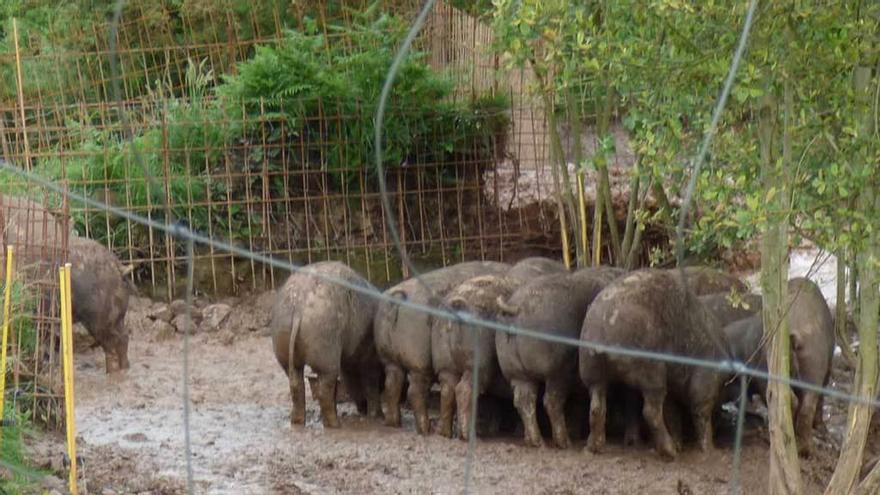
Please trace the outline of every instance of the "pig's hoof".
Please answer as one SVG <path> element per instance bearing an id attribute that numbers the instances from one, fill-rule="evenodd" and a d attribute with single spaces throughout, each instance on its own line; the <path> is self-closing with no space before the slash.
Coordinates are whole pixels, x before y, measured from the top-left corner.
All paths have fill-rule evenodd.
<path id="1" fill-rule="evenodd" d="M 429 422 L 427 420 L 421 421 L 423 420 L 417 420 L 416 427 L 417 433 L 420 435 L 425 436 L 430 434 L 431 430 Z"/>
<path id="2" fill-rule="evenodd" d="M 662 460 L 669 462 L 674 461 L 677 455 L 674 447 L 670 445 L 671 446 L 658 446 L 657 449 L 658 454 Z"/>
<path id="3" fill-rule="evenodd" d="M 525 439 L 525 443 L 528 447 L 537 448 L 543 448 L 544 444 L 543 440 L 539 439 L 533 439 L 527 438 Z"/>
<path id="4" fill-rule="evenodd" d="M 604 448 L 604 439 L 600 439 L 592 435 L 590 435 L 587 442 L 586 449 L 589 452 L 595 454 L 601 454 Z"/>
<path id="5" fill-rule="evenodd" d="M 700 451 L 704 453 L 708 453 L 714 450 L 713 442 L 710 440 L 708 441 L 700 442 Z M 682 445 L 680 441 L 675 441 L 674 446 L 675 450 L 679 452 L 682 448 Z"/>
<path id="6" fill-rule="evenodd" d="M 338 419 L 336 418 L 324 418 L 322 421 L 324 428 L 336 429 L 340 428 L 340 423 Z"/>
<path id="7" fill-rule="evenodd" d="M 799 442 L 798 454 L 802 457 L 807 459 L 812 456 L 812 448 L 810 442 Z"/>

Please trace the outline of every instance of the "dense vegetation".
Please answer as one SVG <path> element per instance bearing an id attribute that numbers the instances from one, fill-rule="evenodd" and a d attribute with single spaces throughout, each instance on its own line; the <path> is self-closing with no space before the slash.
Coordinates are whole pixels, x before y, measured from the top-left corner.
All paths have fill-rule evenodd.
<path id="1" fill-rule="evenodd" d="M 282 39 L 257 45 L 251 55 L 237 64 L 233 74 L 216 74 L 203 61 L 182 60 L 179 89 L 170 79 L 145 89 L 138 108 L 115 126 L 104 126 L 105 116 L 95 113 L 65 120 L 69 140 L 58 144 L 58 152 L 36 163 L 36 171 L 54 179 L 68 178 L 73 188 L 90 196 L 134 207 L 138 212 L 184 218 L 198 231 L 232 232 L 233 240 L 259 234 L 260 219 L 236 204 L 225 209 L 222 205 L 231 189 L 235 197 L 243 196 L 245 188 L 257 196 L 262 195 L 263 177 L 248 180 L 240 174 L 266 170 L 271 175 L 268 186 L 273 197 L 284 197 L 290 185 L 278 171 L 319 170 L 330 171 L 330 191 L 372 189 L 375 179 L 373 139 L 373 122 L 380 88 L 406 27 L 403 21 L 374 7 L 351 13 L 345 23 L 322 22 L 308 17 L 297 18 L 298 28 L 284 30 Z M 496 152 L 493 139 L 508 128 L 507 101 L 501 97 L 476 95 L 463 101 L 450 98 L 456 86 L 448 76 L 431 70 L 418 52 L 406 60 L 395 83 L 386 115 L 384 151 L 385 167 L 393 169 L 404 163 L 442 168 L 453 163 L 491 164 Z M 89 235 L 126 245 L 127 227 L 101 215 L 78 214 L 74 217 L 81 232 L 87 219 Z M 59 12 L 44 6 L 45 17 L 33 15 L 51 30 Z M 176 15 L 193 16 L 193 4 L 188 3 Z M 142 82 L 136 78 L 126 81 L 127 93 Z M 190 205 L 217 202 L 215 211 Z M 140 129 L 132 137 L 125 127 Z M 221 177 L 236 176 L 232 184 Z M 171 22 L 172 34 L 181 27 Z M 169 17 L 175 10 L 162 11 Z M 68 143 L 80 143 L 72 150 Z"/>
<path id="2" fill-rule="evenodd" d="M 4 425 L 0 431 L 0 459 L 4 463 L 2 467 L 4 474 L 0 479 L 0 491 L 25 494 L 38 493 L 39 479 L 45 472 L 30 465 L 26 453 L 26 441 L 35 434 L 34 423 L 46 424 L 51 422 L 52 418 L 47 417 L 43 407 L 36 411 L 32 409 L 38 401 L 34 400 L 33 394 L 34 384 L 26 379 L 16 391 L 11 380 L 11 371 L 15 365 L 15 356 L 9 355 L 7 363 L 8 376 L 6 384 L 5 405 L 3 413 Z M 36 330 L 32 316 L 35 304 L 35 297 L 20 283 L 14 283 L 11 295 L 11 306 L 13 313 L 9 329 L 10 334 L 19 341 L 22 351 L 18 356 L 33 356 L 36 345 Z M 4 294 L 4 284 L 0 281 L 0 295 Z"/>
<path id="3" fill-rule="evenodd" d="M 211 179 L 212 172 L 230 164 L 239 171 L 279 166 L 278 153 L 290 141 L 335 143 L 298 154 L 294 166 L 329 171 L 334 187 L 360 187 L 356 170 L 372 171 L 372 117 L 384 74 L 405 29 L 404 20 L 382 13 L 386 3 L 207 0 L 148 2 L 129 2 L 124 15 L 140 20 L 123 28 L 132 49 L 187 43 L 218 43 L 284 36 L 224 56 L 227 66 L 177 51 L 163 74 L 126 73 L 124 96 L 142 102 L 129 116 L 136 134 L 96 126 L 105 116 L 90 113 L 64 123 L 76 130 L 82 158 L 66 157 L 66 177 L 99 181 L 113 180 L 111 191 L 148 210 L 163 202 L 164 192 L 135 176 L 161 176 L 170 168 L 169 200 L 178 216 L 193 214 L 179 205 L 225 198 L 229 185 Z M 856 390 L 865 399 L 876 396 L 878 291 L 878 182 L 880 90 L 880 6 L 855 0 L 842 2 L 761 2 L 744 57 L 697 183 L 695 206 L 684 239 L 686 254 L 705 255 L 760 240 L 767 328 L 782 328 L 771 335 L 771 372 L 787 374 L 787 332 L 782 319 L 788 248 L 806 238 L 838 256 L 861 291 L 853 295 L 860 336 Z M 557 0 L 495 0 L 452 3 L 493 23 L 497 50 L 511 66 L 530 67 L 538 82 L 537 93 L 549 111 L 559 218 L 578 265 L 600 262 L 605 242 L 610 243 L 613 263 L 632 267 L 643 230 L 652 224 L 672 233 L 697 151 L 706 133 L 749 6 L 745 1 L 684 2 L 679 0 L 584 2 Z M 492 139 L 506 127 L 506 101 L 478 96 L 464 102 L 451 100 L 453 85 L 416 55 L 407 60 L 396 83 L 386 130 L 386 165 L 441 163 L 456 159 L 492 163 Z M 19 16 L 27 52 L 58 56 L 29 58 L 24 96 L 51 104 L 112 99 L 110 86 L 80 83 L 76 64 L 53 67 L 60 57 L 83 61 L 77 54 L 106 48 L 90 26 L 114 13 L 111 0 L 76 0 L 60 4 L 35 0 L 14 0 L 0 4 L 1 51 L 11 54 L 10 16 Z M 792 453 L 788 390 L 781 387 L 771 408 L 772 459 L 771 493 L 796 492 L 801 485 L 797 459 Z M 565 165 L 558 128 L 563 121 L 576 132 L 592 126 L 602 143 L 595 154 L 575 149 L 577 171 L 596 170 L 599 194 L 591 219 L 577 201 L 579 192 Z M 625 224 L 619 226 L 611 200 L 608 167 L 614 148 L 611 129 L 616 123 L 626 128 L 636 153 Z M 870 407 L 853 405 L 846 442 L 829 493 L 849 493 L 857 486 Z M 0 62 L 0 102 L 15 100 L 14 66 L 7 57 Z M 221 229 L 246 234 L 248 211 L 213 216 Z M 50 177 L 61 178 L 61 160 L 44 159 L 37 168 Z M 862 484 L 866 493 L 880 484 L 880 466 Z M 148 52 L 142 56 L 145 68 L 159 65 L 164 54 Z M 220 155 L 230 144 L 246 145 L 246 156 Z M 102 197 L 104 186 L 85 184 L 84 192 Z M 204 228 L 209 219 L 197 212 L 193 226 Z M 89 70 L 111 72 L 106 59 Z M 101 236 L 105 223 L 100 218 L 90 227 Z M 153 37 L 136 42 L 136 32 L 153 32 Z M 272 183 L 272 194 L 283 194 L 283 183 Z M 838 284 L 847 284 L 847 274 L 841 270 Z M 673 245 L 657 258 L 671 258 Z M 648 196 L 659 206 L 649 211 Z"/>
<path id="4" fill-rule="evenodd" d="M 745 57 L 736 75 L 731 97 L 718 123 L 708 161 L 698 177 L 696 210 L 701 213 L 685 234 L 685 251 L 698 252 L 760 238 L 762 257 L 762 284 L 771 373 L 788 376 L 788 332 L 784 308 L 789 246 L 806 237 L 849 264 L 861 290 L 854 296 L 860 333 L 856 387 L 862 398 L 873 399 L 876 391 L 878 299 L 877 274 L 878 190 L 878 112 L 880 7 L 860 1 L 835 3 L 807 2 L 762 2 L 757 10 Z M 616 264 L 628 264 L 627 250 L 644 222 L 657 221 L 671 227 L 674 210 L 667 198 L 681 198 L 702 138 L 710 131 L 710 119 L 746 16 L 747 2 L 716 1 L 693 3 L 672 0 L 575 3 L 558 0 L 495 0 L 494 26 L 499 36 L 499 48 L 510 54 L 511 63 L 530 66 L 538 78 L 547 103 L 567 110 L 554 118 L 570 118 L 576 126 L 593 119 L 600 136 L 608 136 L 608 123 L 616 119 L 626 125 L 637 152 L 626 232 L 620 236 L 614 218 L 601 216 L 601 200 L 592 225 L 610 232 Z M 772 455 L 769 493 L 799 493 L 802 486 L 791 434 L 789 387 L 773 383 L 770 410 Z M 852 404 L 847 439 L 828 493 L 853 493 L 858 482 L 871 407 Z M 610 208 L 606 161 L 611 147 L 602 146 L 599 153 L 582 158 L 581 167 L 594 167 L 600 174 L 605 206 Z M 558 195 L 563 199 L 560 210 L 573 220 L 579 217 L 564 167 L 559 167 Z M 650 187 L 661 207 L 654 218 L 647 218 L 639 200 L 639 186 Z M 859 493 L 874 493 L 880 483 L 880 466 L 858 487 Z M 587 263 L 589 248 L 576 233 L 578 262 Z M 839 295 L 848 277 L 841 268 Z"/>

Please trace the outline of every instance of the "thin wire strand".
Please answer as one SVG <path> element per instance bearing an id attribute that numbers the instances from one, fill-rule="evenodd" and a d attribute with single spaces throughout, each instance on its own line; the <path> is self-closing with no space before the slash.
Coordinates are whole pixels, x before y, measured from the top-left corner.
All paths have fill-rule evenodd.
<path id="1" fill-rule="evenodd" d="M 697 180 L 710 146 L 715 135 L 720 117 L 724 109 L 743 55 L 751 29 L 758 0 L 750 0 L 741 36 L 737 47 L 721 93 L 714 109 L 712 118 L 696 158 L 692 174 L 689 179 L 684 200 L 681 207 L 679 220 L 676 231 L 676 259 L 681 271 L 682 280 L 686 278 L 683 270 L 684 246 L 684 231 Z"/>
<path id="2" fill-rule="evenodd" d="M 186 467 L 187 493 L 191 495 L 194 493 L 190 421 L 191 417 L 191 407 L 189 386 L 190 366 L 190 341 L 189 343 L 192 323 L 192 300 L 194 280 L 194 239 L 188 235 L 188 230 L 177 225 L 178 237 L 187 239 L 187 269 L 186 304 L 183 345 L 183 397 L 183 412 Z"/>
<path id="3" fill-rule="evenodd" d="M 746 16 L 741 35 L 735 52 L 721 93 L 713 111 L 712 119 L 704 137 L 695 161 L 693 171 L 689 179 L 684 200 L 679 213 L 679 220 L 676 230 L 676 261 L 687 297 L 692 297 L 688 286 L 683 264 L 684 258 L 684 229 L 698 178 L 710 146 L 715 135 L 720 117 L 724 109 L 747 44 L 757 6 L 757 0 L 751 0 Z M 710 332 L 708 336 L 717 348 L 732 359 L 731 350 L 720 341 L 717 336 Z"/>
<path id="4" fill-rule="evenodd" d="M 382 130 L 386 106 L 396 75 L 414 40 L 424 23 L 434 4 L 435 0 L 427 0 L 422 9 L 419 13 L 399 49 L 386 76 L 375 117 L 374 146 L 375 150 L 377 175 L 381 199 L 389 232 L 403 263 L 414 278 L 418 279 L 421 284 L 430 292 L 430 288 L 425 285 L 419 278 L 419 273 L 416 269 L 403 246 L 396 221 L 395 221 L 387 189 L 385 174 L 385 169 L 382 163 Z M 404 194 L 401 189 L 397 194 Z"/>
<path id="5" fill-rule="evenodd" d="M 124 135 L 134 136 L 134 132 L 127 115 L 120 85 L 120 80 L 123 76 L 119 72 L 119 55 L 117 43 L 118 29 L 126 2 L 126 0 L 117 0 L 109 26 L 109 43 L 107 53 L 110 65 L 111 75 L 111 87 L 121 122 L 121 129 Z M 165 190 L 152 174 L 145 162 L 133 138 L 130 142 L 130 148 L 134 161 L 145 175 L 148 195 L 153 195 L 151 185 L 158 189 L 166 213 L 170 222 L 174 221 L 168 198 L 165 194 Z"/>
<path id="6" fill-rule="evenodd" d="M 740 389 L 731 492 L 741 493 L 740 474 L 742 438 L 747 392 L 747 376 L 785 382 L 789 385 L 813 390 L 850 401 L 863 399 L 788 378 L 772 376 L 768 373 L 750 369 L 735 361 L 709 361 L 682 356 L 621 348 L 545 334 L 482 320 L 466 313 L 453 312 L 387 297 L 375 290 L 363 289 L 333 277 L 316 274 L 327 281 L 388 301 L 417 309 L 439 317 L 450 318 L 472 325 L 473 349 L 474 357 L 467 461 L 466 461 L 464 491 L 469 494 L 475 453 L 479 374 L 476 356 L 480 352 L 479 331 L 474 327 L 481 327 L 579 347 L 587 347 L 608 353 L 710 368 L 740 374 Z M 300 266 L 270 258 L 205 237 L 175 224 L 168 197 L 162 187 L 158 187 L 169 223 L 164 224 L 92 201 L 93 205 L 108 213 L 112 213 L 163 231 L 187 242 L 186 321 L 184 327 L 183 354 L 183 406 L 186 460 L 187 492 L 193 494 L 193 472 L 191 450 L 189 375 L 189 344 L 194 273 L 194 245 L 196 241 L 257 261 L 292 271 L 301 270 Z M 376 165 L 383 207 L 391 237 L 403 262 L 414 277 L 418 278 L 419 274 L 403 246 L 390 203 L 382 160 L 382 130 L 386 105 L 398 70 L 433 6 L 435 0 L 427 0 L 397 53 L 384 83 L 376 115 L 375 135 Z M 694 165 L 694 170 L 689 180 L 676 232 L 676 258 L 686 291 L 687 283 L 682 264 L 684 252 L 684 228 L 698 177 L 724 108 L 750 32 L 757 0 L 751 0 L 740 40 L 723 89 Z M 112 77 L 112 88 L 126 133 L 130 129 L 119 87 L 117 35 L 125 0 L 117 0 L 110 26 L 109 54 Z M 158 184 L 145 165 L 137 147 L 132 141 L 131 152 L 150 183 Z M 63 194 L 89 204 L 89 199 L 55 189 Z M 4 161 L 0 160 L 0 167 L 17 170 Z M 17 471 L 18 469 L 0 461 L 1 465 Z M 877 401 L 867 401 L 875 406 Z"/>
<path id="7" fill-rule="evenodd" d="M 130 139 L 130 148 L 134 161 L 145 175 L 148 197 L 153 195 L 153 190 L 158 189 L 167 222 L 175 225 L 175 232 L 181 240 L 187 240 L 187 264 L 186 321 L 184 325 L 183 360 L 183 412 L 187 490 L 190 495 L 194 494 L 191 442 L 190 416 L 189 367 L 189 337 L 191 320 L 191 297 L 193 290 L 194 267 L 193 238 L 177 224 L 165 190 L 151 173 L 144 160 L 134 139 Z M 126 0 L 117 0 L 109 27 L 109 38 L 108 55 L 111 72 L 111 86 L 121 121 L 123 134 L 134 136 L 124 105 L 120 87 L 120 81 L 117 39 L 119 26 Z"/>
<path id="8" fill-rule="evenodd" d="M 425 313 L 435 317 L 454 320 L 459 319 L 464 323 L 514 335 L 581 348 L 588 348 L 601 353 L 631 357 L 689 366 L 697 366 L 721 372 L 744 374 L 751 377 L 783 383 L 790 386 L 823 394 L 830 397 L 880 408 L 880 401 L 859 397 L 792 378 L 772 375 L 766 371 L 747 367 L 742 362 L 730 359 L 717 361 L 680 355 L 626 348 L 560 336 L 480 318 L 464 312 L 455 313 L 442 308 L 434 307 L 399 298 L 328 275 L 310 272 L 311 275 L 325 281 L 377 299 Z M 0 158 L 0 168 L 31 181 L 66 197 L 156 229 L 189 239 L 196 243 L 203 244 L 228 253 L 291 272 L 300 272 L 306 267 L 273 257 L 268 257 L 228 243 L 210 238 L 191 230 L 181 231 L 178 227 L 155 221 L 64 189 L 53 182 L 33 173 L 14 166 Z"/>

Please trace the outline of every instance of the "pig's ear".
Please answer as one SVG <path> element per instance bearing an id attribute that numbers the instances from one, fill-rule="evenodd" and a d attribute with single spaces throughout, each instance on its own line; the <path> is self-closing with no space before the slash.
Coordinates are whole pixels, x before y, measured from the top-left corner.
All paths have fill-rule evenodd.
<path id="1" fill-rule="evenodd" d="M 458 311 L 462 310 L 466 308 L 466 302 L 463 298 L 459 297 L 455 297 L 449 303 L 452 309 Z"/>
<path id="2" fill-rule="evenodd" d="M 408 297 L 406 291 L 401 289 L 394 289 L 396 290 L 392 290 L 389 294 L 390 296 L 404 301 L 408 299 Z"/>

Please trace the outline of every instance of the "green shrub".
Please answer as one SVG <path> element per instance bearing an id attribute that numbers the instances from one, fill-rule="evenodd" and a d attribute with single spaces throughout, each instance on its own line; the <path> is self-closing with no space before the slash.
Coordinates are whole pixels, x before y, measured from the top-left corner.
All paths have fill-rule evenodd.
<path id="1" fill-rule="evenodd" d="M 115 107 L 108 112 L 85 109 L 65 121 L 65 136 L 41 151 L 32 170 L 53 181 L 67 180 L 71 190 L 99 201 L 107 201 L 161 221 L 167 217 L 186 219 L 195 230 L 231 233 L 232 240 L 258 235 L 261 219 L 242 205 L 224 206 L 229 194 L 238 202 L 248 193 L 260 198 L 264 186 L 260 173 L 244 175 L 268 167 L 269 171 L 311 169 L 330 170 L 330 191 L 360 190 L 359 172 L 367 171 L 367 189 L 375 189 L 374 118 L 382 85 L 408 24 L 405 20 L 381 13 L 376 6 L 351 13 L 346 25 L 322 24 L 307 17 L 296 20 L 301 31 L 286 31 L 283 40 L 257 47 L 252 58 L 239 64 L 234 74 L 217 77 L 206 69 L 206 61 L 174 61 L 183 73 L 141 88 L 145 90 L 138 106 L 127 106 L 125 121 Z M 383 128 L 383 165 L 390 170 L 403 164 L 440 166 L 439 180 L 450 180 L 454 173 L 443 174 L 444 166 L 464 163 L 487 167 L 494 162 L 496 140 L 508 130 L 508 103 L 504 97 L 478 96 L 462 100 L 453 99 L 455 84 L 449 76 L 431 70 L 421 53 L 411 53 L 401 67 L 388 102 Z M 84 7 L 79 1 L 57 10 L 36 0 L 20 0 L 5 15 L 28 13 L 19 27 L 40 38 L 40 51 L 88 50 L 88 41 L 78 38 L 82 28 L 58 26 L 62 12 L 69 17 Z M 147 228 L 130 224 L 100 212 L 85 213 L 75 200 L 71 208 L 75 230 L 122 248 L 133 234 L 135 245 L 147 239 Z M 39 90 L 64 93 L 69 82 L 53 68 L 33 66 L 27 71 L 47 84 Z M 128 7 L 149 17 L 166 17 L 173 5 L 136 4 Z M 208 22 L 210 4 L 198 1 L 174 7 Z M 0 189 L 22 195 L 19 178 L 0 174 Z M 268 186 L 272 195 L 286 196 L 284 180 L 276 176 Z M 14 91 L 14 69 L 0 62 L 0 82 L 8 79 Z M 95 7 L 106 13 L 110 3 L 99 0 Z M 438 176 L 432 167 L 424 180 L 433 182 Z M 279 8 L 276 0 L 258 0 Z M 0 44 L 11 42 L 7 32 Z M 192 205 L 211 201 L 212 207 Z M 50 59 L 31 59 L 37 65 Z M 282 148 L 289 151 L 281 162 Z M 226 180 L 227 170 L 236 176 Z M 182 90 L 174 81 L 183 80 Z"/>
<path id="2" fill-rule="evenodd" d="M 269 126 L 270 145 L 280 139 L 283 131 L 288 141 L 322 144 L 319 156 L 306 156 L 306 167 L 327 167 L 330 171 L 357 170 L 364 166 L 373 173 L 374 153 L 374 119 L 382 86 L 406 26 L 401 20 L 384 14 L 372 19 L 366 14 L 356 17 L 351 27 L 334 26 L 332 40 L 318 32 L 316 23 L 306 22 L 306 32 L 291 31 L 279 45 L 258 47 L 254 58 L 240 64 L 235 74 L 224 78 L 225 83 L 216 89 L 222 103 L 234 120 L 247 123 L 243 134 L 257 134 L 262 127 Z M 393 167 L 405 162 L 416 164 L 434 164 L 464 161 L 489 160 L 492 156 L 490 138 L 507 129 L 506 100 L 499 97 L 479 98 L 468 103 L 453 102 L 450 98 L 455 87 L 450 78 L 432 71 L 424 61 L 423 53 L 409 55 L 401 67 L 388 101 L 383 128 L 383 157 L 385 167 Z"/>
<path id="3" fill-rule="evenodd" d="M 102 202 L 108 197 L 118 206 L 133 206 L 137 212 L 164 221 L 166 202 L 172 217 L 186 219 L 196 231 L 232 232 L 232 238 L 259 235 L 260 219 L 248 218 L 248 208 L 223 205 L 229 194 L 241 200 L 247 191 L 260 198 L 263 185 L 258 173 L 246 178 L 242 173 L 267 165 L 270 170 L 311 168 L 331 171 L 331 189 L 337 191 L 344 185 L 357 191 L 360 171 L 367 170 L 367 186 L 372 189 L 375 179 L 374 118 L 381 88 L 406 26 L 402 20 L 370 11 L 357 16 L 350 27 L 328 26 L 333 35 L 327 39 L 316 23 L 306 19 L 304 32 L 290 31 L 282 42 L 257 48 L 254 58 L 239 64 L 236 74 L 226 76 L 216 87 L 214 75 L 205 71 L 205 63 L 186 62 L 186 98 L 176 98 L 164 87 L 154 88 L 138 114 L 130 114 L 128 129 L 144 129 L 131 138 L 110 126 L 95 127 L 104 117 L 90 114 L 66 123 L 71 142 L 80 144 L 38 161 L 35 171 L 52 180 L 67 179 L 72 190 Z M 496 138 L 505 134 L 509 124 L 507 98 L 483 95 L 461 103 L 450 98 L 455 87 L 451 79 L 431 70 L 419 53 L 404 61 L 389 100 L 383 132 L 384 165 L 390 169 L 403 163 L 436 165 L 459 163 L 490 165 L 494 162 Z M 128 243 L 128 224 L 100 213 L 84 214 L 74 202 L 73 219 L 77 230 L 122 247 Z M 286 195 L 282 178 L 269 184 L 272 195 Z M 146 228 L 134 225 L 136 239 L 144 239 Z M 279 160 L 282 147 L 289 149 L 286 165 Z M 235 179 L 215 179 L 228 171 L 238 174 Z M 216 204 L 210 208 L 191 206 L 207 200 Z M 437 176 L 432 170 L 427 181 Z"/>
<path id="4" fill-rule="evenodd" d="M 7 493 L 39 493 L 39 478 L 47 473 L 35 468 L 28 462 L 25 445 L 26 438 L 34 435 L 32 419 L 34 411 L 28 410 L 35 402 L 31 393 L 35 385 L 29 381 L 21 382 L 19 391 L 13 390 L 12 369 L 14 365 L 13 356 L 7 355 L 7 369 L 0 371 L 7 374 L 3 417 L 7 424 L 0 429 L 0 458 L 3 462 L 2 470 L 10 475 L 0 477 L 0 491 Z M 36 306 L 36 299 L 32 291 L 22 283 L 14 282 L 12 289 L 11 299 L 12 317 L 9 330 L 10 340 L 17 338 L 22 358 L 30 360 L 34 357 L 36 349 L 36 333 L 33 317 Z M 0 301 L 2 301 L 6 283 L 0 282 Z M 49 415 L 44 413 L 35 416 L 46 422 Z"/>
<path id="5" fill-rule="evenodd" d="M 33 427 L 27 415 L 19 413 L 13 410 L 12 405 L 11 394 L 8 394 L 5 407 L 5 416 L 8 426 L 4 426 L 0 432 L 0 457 L 3 463 L 2 470 L 9 475 L 0 477 L 0 493 L 31 494 L 41 493 L 39 480 L 49 472 L 33 467 L 27 459 L 25 441 L 27 437 L 34 435 Z"/>

